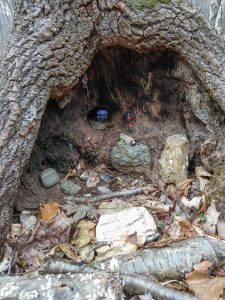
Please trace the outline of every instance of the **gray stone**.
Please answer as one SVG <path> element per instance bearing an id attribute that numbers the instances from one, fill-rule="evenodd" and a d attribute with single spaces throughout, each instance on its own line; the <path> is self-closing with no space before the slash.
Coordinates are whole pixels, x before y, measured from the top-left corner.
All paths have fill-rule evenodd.
<path id="1" fill-rule="evenodd" d="M 99 193 L 104 194 L 110 193 L 112 191 L 106 186 L 100 186 L 96 189 L 98 189 Z"/>
<path id="2" fill-rule="evenodd" d="M 81 187 L 73 182 L 69 180 L 65 180 L 61 181 L 61 188 L 64 193 L 69 196 L 74 196 L 79 193 L 79 192 L 81 189 Z"/>
<path id="3" fill-rule="evenodd" d="M 151 161 L 151 158 L 148 147 L 144 145 L 140 144 L 138 145 L 132 146 L 128 144 L 123 144 L 115 146 L 111 149 L 110 154 L 110 160 L 114 168 L 125 173 L 129 173 L 134 172 L 139 173 L 143 173 L 148 169 L 149 169 Z"/>
<path id="4" fill-rule="evenodd" d="M 111 182 L 111 178 L 107 175 L 103 173 L 99 173 L 101 174 L 99 175 L 101 180 L 105 182 Z"/>
<path id="5" fill-rule="evenodd" d="M 169 137 L 166 140 L 165 148 L 164 149 L 159 160 L 159 170 L 162 180 L 166 183 L 173 183 L 177 184 L 186 180 L 187 179 L 188 157 L 189 146 L 189 142 L 186 136 L 181 134 L 177 134 Z"/>
<path id="6" fill-rule="evenodd" d="M 41 182 L 43 186 L 43 187 L 48 188 L 50 188 L 57 184 L 60 180 L 58 173 L 52 168 L 50 168 L 45 170 L 41 173 L 40 178 Z"/>

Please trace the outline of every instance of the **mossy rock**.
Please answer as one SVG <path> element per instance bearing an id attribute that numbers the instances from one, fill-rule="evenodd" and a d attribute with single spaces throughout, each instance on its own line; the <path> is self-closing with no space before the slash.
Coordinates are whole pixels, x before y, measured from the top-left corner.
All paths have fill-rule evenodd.
<path id="1" fill-rule="evenodd" d="M 207 203 L 210 204 L 214 199 L 218 211 L 221 212 L 221 215 L 224 219 L 225 215 L 225 165 L 218 167 L 214 170 L 214 174 L 211 179 L 209 183 L 206 187 L 206 189 L 205 194 Z"/>
<path id="2" fill-rule="evenodd" d="M 127 1 L 128 5 L 135 7 L 139 9 L 149 8 L 154 6 L 158 4 L 168 4 L 172 1 L 170 0 L 129 0 Z"/>

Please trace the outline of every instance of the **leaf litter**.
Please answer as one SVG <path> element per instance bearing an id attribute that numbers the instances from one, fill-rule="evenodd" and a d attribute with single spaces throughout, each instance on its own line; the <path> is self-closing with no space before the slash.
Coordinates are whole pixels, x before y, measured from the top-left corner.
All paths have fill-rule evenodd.
<path id="1" fill-rule="evenodd" d="M 98 185 L 107 178 L 107 183 L 112 191 L 122 188 L 131 189 L 137 184 L 146 187 L 141 195 L 131 196 L 124 199 L 110 199 L 92 204 L 88 203 L 84 205 L 69 203 L 61 205 L 56 202 L 50 202 L 40 205 L 39 212 L 31 213 L 37 220 L 32 228 L 26 228 L 20 223 L 13 223 L 8 237 L 7 250 L 0 266 L 0 273 L 7 272 L 14 248 L 16 253 L 13 263 L 14 273 L 24 273 L 37 268 L 48 258 L 65 258 L 73 262 L 88 262 L 99 261 L 114 257 L 118 255 L 135 253 L 139 249 L 144 249 L 153 247 L 160 248 L 177 241 L 207 234 L 217 234 L 217 225 L 220 214 L 213 203 L 207 208 L 203 192 L 193 188 L 194 179 L 189 179 L 180 184 L 163 186 L 154 182 L 147 185 L 143 177 L 128 180 L 126 175 L 119 173 L 115 176 L 115 171 L 108 170 L 106 165 L 102 164 L 87 172 L 86 184 L 92 195 L 96 194 Z M 96 241 L 96 226 L 101 215 L 118 212 L 128 208 L 141 206 L 146 208 L 153 217 L 160 233 L 156 241 L 148 239 L 142 236 L 138 236 L 136 232 L 122 236 L 117 240 L 105 244 Z M 172 282 L 166 283 L 172 288 L 179 290 L 187 290 L 187 286 L 199 299 L 208 300 L 219 299 L 225 287 L 225 278 L 220 276 L 225 274 L 222 267 L 214 272 L 215 277 L 208 271 L 214 268 L 210 262 L 205 261 L 195 266 L 193 272 L 186 274 L 184 282 Z M 67 177 L 73 177 L 78 178 L 85 169 L 84 161 L 79 161 L 77 167 L 68 171 Z M 197 173 L 201 188 L 205 187 L 210 175 L 201 169 L 197 169 Z M 202 215 L 205 215 L 205 222 L 202 222 Z M 201 205 L 197 201 L 201 196 Z M 106 175 L 102 176 L 102 170 Z M 162 223 L 162 227 L 157 225 Z"/>

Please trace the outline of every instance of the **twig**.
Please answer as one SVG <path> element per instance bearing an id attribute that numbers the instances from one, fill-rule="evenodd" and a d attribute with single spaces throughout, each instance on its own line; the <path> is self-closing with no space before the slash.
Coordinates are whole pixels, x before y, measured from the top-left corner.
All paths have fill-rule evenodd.
<path id="1" fill-rule="evenodd" d="M 68 202 L 85 203 L 93 203 L 111 199 L 118 197 L 127 197 L 144 193 L 144 192 L 147 187 L 146 186 L 144 187 L 135 188 L 128 190 L 124 190 L 113 192 L 94 197 L 90 196 L 91 197 L 78 197 L 68 196 L 64 197 L 64 200 Z"/>

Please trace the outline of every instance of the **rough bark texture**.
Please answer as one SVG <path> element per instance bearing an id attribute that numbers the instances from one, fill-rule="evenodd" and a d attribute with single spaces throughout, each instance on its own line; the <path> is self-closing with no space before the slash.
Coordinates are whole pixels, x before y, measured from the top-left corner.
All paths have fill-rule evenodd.
<path id="1" fill-rule="evenodd" d="M 106 270 L 110 269 L 113 271 L 120 271 L 121 273 L 133 275 L 137 274 L 145 274 L 149 273 L 151 274 L 160 280 L 168 279 L 181 278 L 186 274 L 192 271 L 194 265 L 205 260 L 213 262 L 214 266 L 224 263 L 225 255 L 224 256 L 225 245 L 223 241 L 218 240 L 214 240 L 210 238 L 200 237 L 178 242 L 160 249 L 154 248 L 143 250 L 130 255 L 122 255 L 105 261 L 98 262 L 94 262 L 93 266 L 102 270 Z"/>
<path id="2" fill-rule="evenodd" d="M 122 285 L 121 280 L 117 275 L 112 275 L 105 272 L 100 273 L 96 272 L 93 274 L 81 274 L 59 275 L 50 275 L 26 278 L 16 277 L 0 277 L 0 299 L 52 299 L 56 300 L 67 299 L 75 299 L 79 300 L 88 299 L 109 299 L 116 300 L 123 299 Z"/>
<path id="3" fill-rule="evenodd" d="M 16 4 L 15 20 L 13 34 L 7 49 L 7 55 L 1 65 L 0 85 L 2 89 L 0 95 L 0 109 L 1 113 L 0 128 L 0 218 L 1 246 L 11 220 L 13 201 L 17 190 L 19 178 L 30 154 L 39 129 L 41 119 L 49 97 L 55 97 L 66 93 L 71 87 L 75 85 L 91 63 L 94 56 L 100 49 L 117 45 L 144 52 L 154 49 L 170 49 L 178 53 L 191 67 L 211 97 L 225 110 L 224 46 L 219 36 L 213 32 L 203 16 L 184 4 L 173 1 L 167 5 L 157 5 L 150 8 L 141 10 L 136 7 L 130 7 L 125 1 L 113 0 L 109 1 L 85 0 L 81 1 L 57 0 L 35 2 L 26 0 Z"/>

